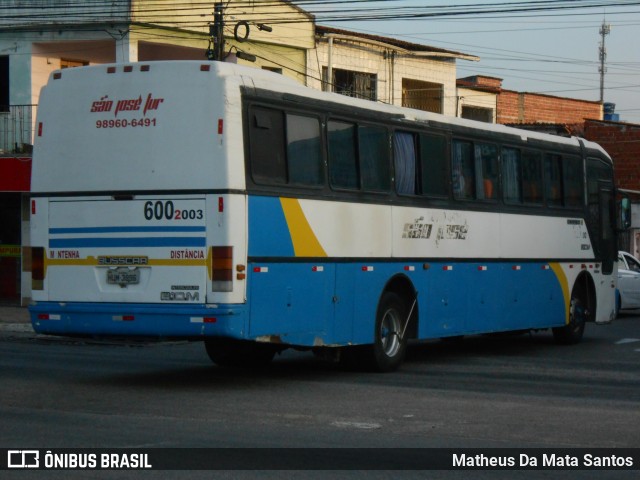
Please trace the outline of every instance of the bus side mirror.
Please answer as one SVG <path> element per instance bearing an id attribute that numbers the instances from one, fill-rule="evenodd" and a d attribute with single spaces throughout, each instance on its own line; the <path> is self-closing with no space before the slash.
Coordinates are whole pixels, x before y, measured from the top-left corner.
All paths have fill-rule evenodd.
<path id="1" fill-rule="evenodd" d="M 626 230 L 631 227 L 631 203 L 628 197 L 623 197 L 619 203 L 618 222 L 618 230 Z"/>

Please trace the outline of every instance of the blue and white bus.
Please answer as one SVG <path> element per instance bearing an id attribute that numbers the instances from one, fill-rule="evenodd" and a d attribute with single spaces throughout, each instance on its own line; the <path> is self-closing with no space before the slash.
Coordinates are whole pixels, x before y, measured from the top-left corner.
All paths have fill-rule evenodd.
<path id="1" fill-rule="evenodd" d="M 564 138 L 395 107 L 308 89 L 277 74 L 225 63 L 181 62 L 152 62 L 95 66 L 54 72 L 40 97 L 33 162 L 31 217 L 33 326 L 37 332 L 64 335 L 203 339 L 210 358 L 219 365 L 251 365 L 270 361 L 276 353 L 290 347 L 338 352 L 380 371 L 394 370 L 402 362 L 408 341 L 497 332 L 552 329 L 557 341 L 570 344 L 581 340 L 585 322 L 609 323 L 615 316 L 617 209 L 611 159 L 600 146 L 577 138 Z"/>

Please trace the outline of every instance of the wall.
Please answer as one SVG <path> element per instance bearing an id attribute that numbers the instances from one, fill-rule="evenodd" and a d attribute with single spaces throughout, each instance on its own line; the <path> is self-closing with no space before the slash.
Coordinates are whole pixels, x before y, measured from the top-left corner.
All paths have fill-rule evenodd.
<path id="1" fill-rule="evenodd" d="M 585 138 L 600 144 L 609 154 L 613 158 L 616 178 L 616 187 L 621 188 L 640 191 L 640 125 L 615 122 L 588 120 L 585 123 Z"/>
<path id="2" fill-rule="evenodd" d="M 505 124 L 524 123 L 543 123 L 572 124 L 581 123 L 588 119 L 602 119 L 603 112 L 602 105 L 598 102 L 574 99 L 540 94 L 502 90 L 498 96 L 497 105 L 497 123 Z"/>

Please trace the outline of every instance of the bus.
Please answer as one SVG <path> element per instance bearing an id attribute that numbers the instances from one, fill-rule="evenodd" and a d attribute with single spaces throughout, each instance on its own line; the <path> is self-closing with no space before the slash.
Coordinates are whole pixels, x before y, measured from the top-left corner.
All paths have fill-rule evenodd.
<path id="1" fill-rule="evenodd" d="M 409 341 L 513 331 L 551 330 L 560 344 L 580 341 L 586 322 L 607 323 L 614 319 L 617 263 L 616 234 L 629 208 L 617 201 L 611 157 L 597 144 L 392 106 L 313 90 L 277 74 L 223 62 L 163 61 L 92 66 L 54 71 L 40 96 L 33 156 L 31 215 L 32 293 L 31 318 L 34 330 L 43 334 L 130 338 L 201 339 L 212 362 L 225 366 L 263 365 L 287 347 L 334 355 L 380 372 L 400 367 Z"/>

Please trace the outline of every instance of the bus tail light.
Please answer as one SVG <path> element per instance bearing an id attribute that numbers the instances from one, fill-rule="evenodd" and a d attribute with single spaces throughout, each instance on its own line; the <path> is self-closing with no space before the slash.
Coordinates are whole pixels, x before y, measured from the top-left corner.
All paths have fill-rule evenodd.
<path id="1" fill-rule="evenodd" d="M 44 259 L 45 251 L 43 247 L 31 247 L 31 260 L 32 266 L 31 270 L 32 274 L 32 290 L 43 290 L 44 286 L 44 280 L 45 272 Z"/>
<path id="2" fill-rule="evenodd" d="M 212 257 L 211 268 L 212 290 L 215 292 L 231 292 L 233 289 L 233 247 L 229 246 L 213 246 L 212 249 L 211 259 Z"/>

